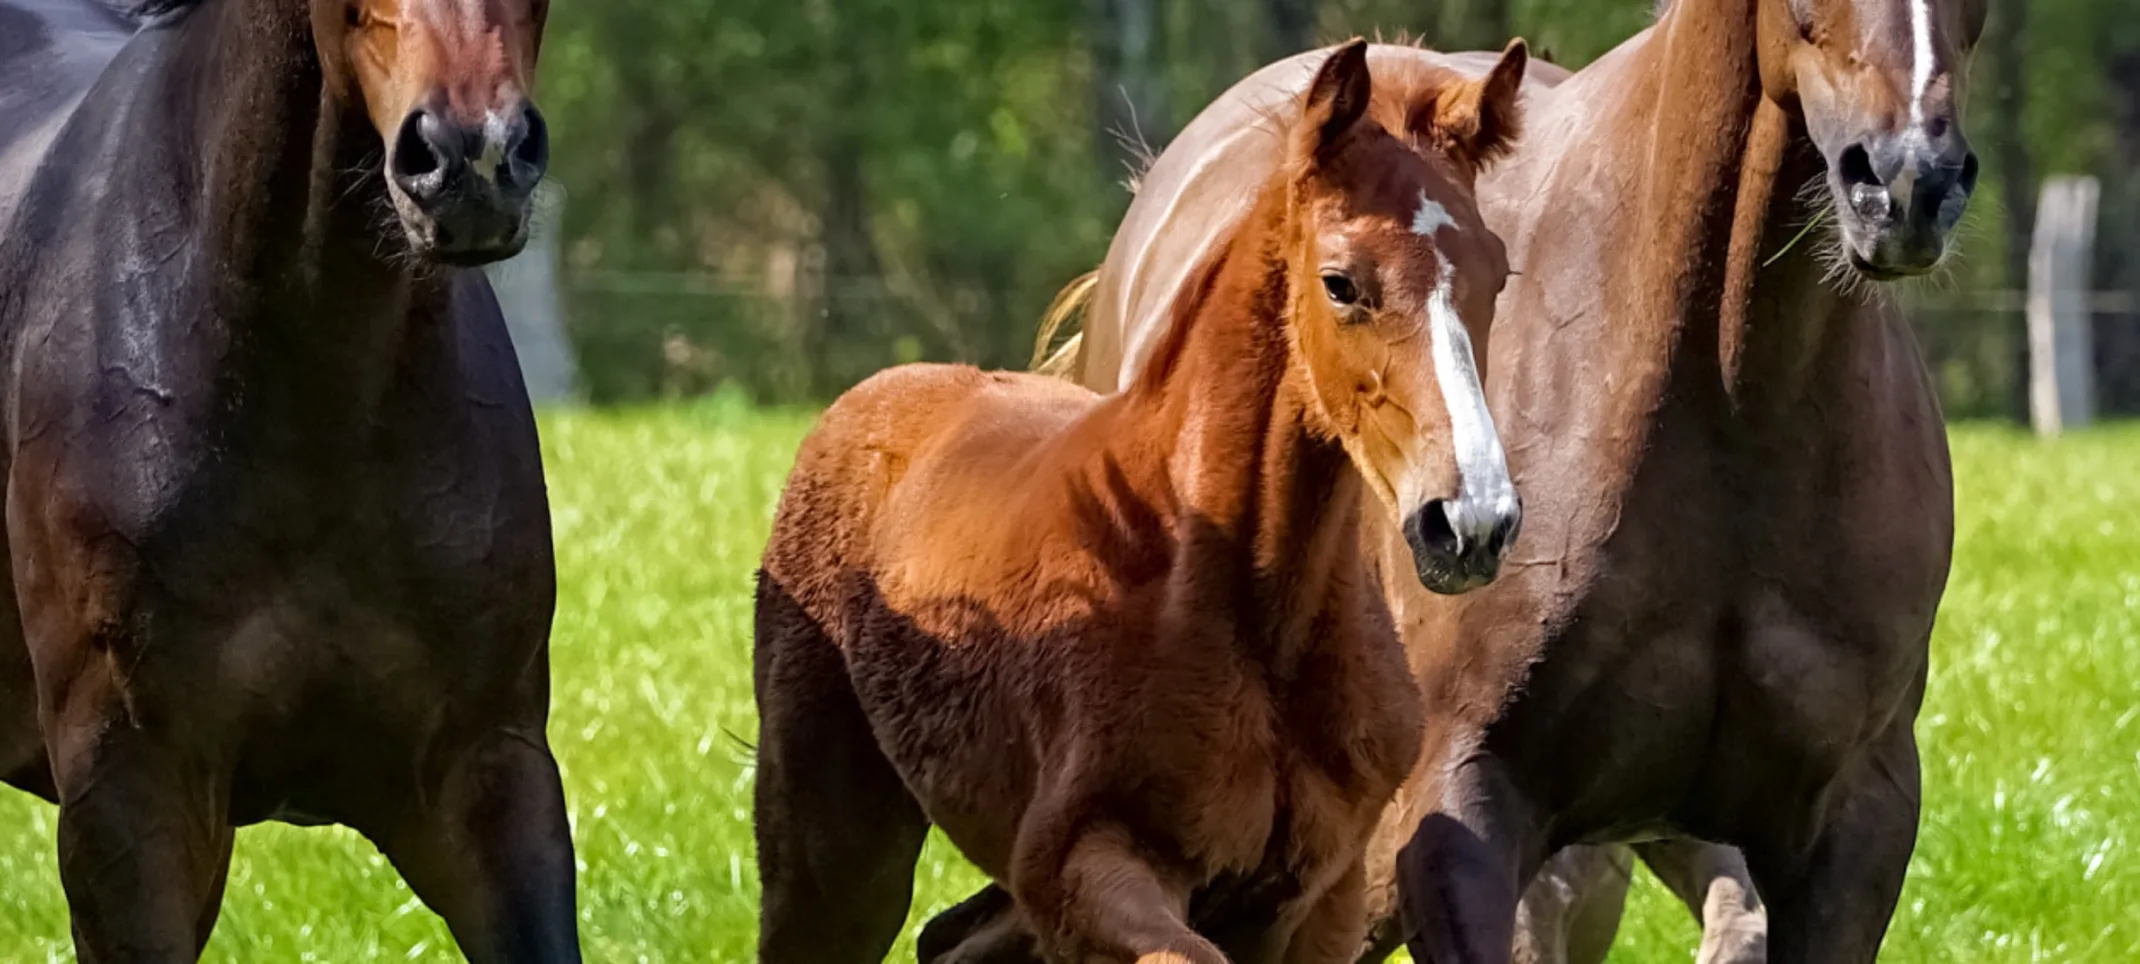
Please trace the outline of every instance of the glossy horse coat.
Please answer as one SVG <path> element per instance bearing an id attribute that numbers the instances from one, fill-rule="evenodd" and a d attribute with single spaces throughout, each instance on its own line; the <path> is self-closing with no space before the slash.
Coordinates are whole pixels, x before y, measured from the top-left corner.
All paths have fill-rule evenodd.
<path id="1" fill-rule="evenodd" d="M 1912 723 L 1922 696 L 1931 623 L 1946 577 L 1952 542 L 1952 487 L 1938 405 L 1907 326 L 1866 283 L 1934 268 L 1973 187 L 1977 168 L 1957 125 L 1958 66 L 1984 22 L 1977 0 L 1738 0 L 1673 4 L 1656 25 L 1575 76 L 1535 75 L 1525 89 L 1530 132 L 1512 159 L 1480 182 L 1486 222 L 1506 237 L 1519 277 L 1502 297 L 1488 389 L 1527 508 L 1527 531 L 1499 583 L 1455 600 L 1388 583 L 1430 714 L 1426 754 L 1370 857 L 1371 876 L 1402 883 L 1404 913 L 1381 933 L 1433 961 L 1505 961 L 1519 893 L 1549 856 L 1573 843 L 1693 837 L 1736 845 L 1769 913 L 1771 961 L 1871 961 L 1887 925 L 1914 840 L 1919 792 Z M 1140 370 L 1163 334 L 1181 268 L 1205 256 L 1208 232 L 1239 218 L 1238 192 L 1273 164 L 1249 100 L 1269 93 L 1245 84 L 1213 108 L 1224 120 L 1176 143 L 1153 168 L 1099 277 L 1082 358 L 1085 381 L 1103 388 Z M 1448 62 L 1394 46 L 1375 50 L 1376 62 Z M 1370 519 L 1369 541 L 1401 567 L 1402 549 Z M 1728 859 L 1706 875 L 1727 884 L 1740 874 Z M 1299 84 L 1297 61 L 1263 83 Z"/>
<path id="2" fill-rule="evenodd" d="M 1471 362 L 1507 268 L 1468 197 L 1474 170 L 1513 134 L 1512 90 L 1451 81 L 1443 111 L 1372 116 L 1364 42 L 1325 57 L 1281 139 L 1286 160 L 1257 186 L 1250 215 L 1205 261 L 1160 361 L 1128 393 L 1106 400 L 1053 379 L 940 365 L 894 368 L 842 396 L 803 446 L 766 550 L 757 617 L 756 686 L 762 722 L 756 810 L 763 895 L 760 959 L 781 962 L 878 961 L 906 916 L 914 859 L 932 822 L 1015 898 L 1004 906 L 1052 961 L 1350 961 L 1366 932 L 1362 851 L 1379 811 L 1417 758 L 1418 701 L 1356 532 L 1363 513 L 1405 525 L 1412 548 L 1400 578 L 1461 590 L 1490 578 L 1515 528 L 1515 507 Z M 1216 885 L 1253 889 L 1258 914 L 1223 934 L 1190 930 L 1190 904 Z"/>
<path id="3" fill-rule="evenodd" d="M 117 9 L 82 0 L 0 0 L 0 398 L 6 406 L 6 539 L 11 568 L 0 626 L 0 777 L 59 803 L 59 856 L 79 957 L 89 962 L 193 960 L 218 912 L 234 827 L 265 820 L 348 823 L 376 842 L 476 961 L 576 961 L 573 865 L 558 774 L 546 744 L 548 627 L 555 593 L 548 516 L 533 420 L 497 304 L 481 274 L 446 266 L 498 259 L 518 250 L 546 149 L 528 92 L 545 10 L 526 0 L 196 0 Z M 388 183 L 422 153 L 429 180 L 414 193 Z M 399 136 L 405 117 L 418 115 L 434 143 Z"/>

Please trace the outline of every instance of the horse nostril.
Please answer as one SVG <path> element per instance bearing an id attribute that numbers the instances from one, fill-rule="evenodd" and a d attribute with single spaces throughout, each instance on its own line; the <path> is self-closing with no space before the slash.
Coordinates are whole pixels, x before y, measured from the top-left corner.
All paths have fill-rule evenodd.
<path id="1" fill-rule="evenodd" d="M 1966 154 L 1963 161 L 1959 184 L 1960 190 L 1966 194 L 1973 194 L 1980 173 L 1978 156 L 1973 151 Z"/>
<path id="2" fill-rule="evenodd" d="M 439 126 L 434 116 L 420 109 L 409 113 L 397 134 L 391 158 L 392 174 L 406 193 L 420 201 L 435 197 L 443 188 L 445 178 L 436 176 L 453 164 L 457 155 L 440 135 Z"/>
<path id="3" fill-rule="evenodd" d="M 1451 558 L 1461 555 L 1463 548 L 1463 541 L 1456 531 L 1452 520 L 1450 503 L 1446 500 L 1436 499 L 1427 503 L 1414 513 L 1412 519 L 1412 539 L 1418 546 Z"/>
<path id="4" fill-rule="evenodd" d="M 1520 505 L 1501 518 L 1495 526 L 1489 538 L 1488 547 L 1495 554 L 1504 553 L 1511 548 L 1520 532 L 1522 521 Z"/>
<path id="5" fill-rule="evenodd" d="M 546 170 L 549 154 L 549 142 L 546 122 L 540 112 L 531 105 L 523 114 L 523 134 L 518 144 L 511 151 L 514 160 L 530 169 L 537 178 Z"/>
<path id="6" fill-rule="evenodd" d="M 1873 168 L 1869 150 L 1862 144 L 1853 144 L 1843 150 L 1837 161 L 1838 173 L 1842 183 L 1847 187 L 1856 187 L 1862 185 L 1879 186 L 1881 182 Z"/>

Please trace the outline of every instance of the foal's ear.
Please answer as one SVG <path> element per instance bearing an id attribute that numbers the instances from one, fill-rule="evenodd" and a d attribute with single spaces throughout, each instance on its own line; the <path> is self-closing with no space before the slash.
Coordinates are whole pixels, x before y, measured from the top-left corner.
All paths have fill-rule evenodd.
<path id="1" fill-rule="evenodd" d="M 1511 149 L 1522 128 L 1520 92 L 1529 60 L 1526 42 L 1520 38 L 1510 40 L 1497 64 L 1481 79 L 1453 84 L 1413 113 L 1410 124 L 1414 134 L 1431 142 L 1477 173 Z"/>
<path id="2" fill-rule="evenodd" d="M 1339 141 L 1366 112 L 1372 94 L 1372 83 L 1367 64 L 1367 41 L 1355 37 L 1333 51 L 1323 63 L 1303 97 L 1301 118 L 1294 132 L 1294 153 L 1297 160 L 1308 161 L 1317 158 Z"/>

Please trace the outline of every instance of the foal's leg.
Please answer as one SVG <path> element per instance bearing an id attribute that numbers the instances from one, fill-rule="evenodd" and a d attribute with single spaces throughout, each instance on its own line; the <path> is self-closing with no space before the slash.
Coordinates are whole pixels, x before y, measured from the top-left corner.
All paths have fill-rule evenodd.
<path id="1" fill-rule="evenodd" d="M 580 961 L 574 885 L 575 867 L 564 799 L 555 761 L 540 734 L 501 729 L 478 740 L 460 755 L 435 793 L 410 795 L 429 804 L 406 813 L 381 832 L 368 830 L 417 895 L 446 921 L 471 964 Z"/>
<path id="2" fill-rule="evenodd" d="M 926 837 L 927 818 L 879 747 L 833 643 L 771 577 L 762 577 L 758 595 L 755 682 L 760 719 L 754 810 L 761 888 L 759 960 L 771 964 L 876 964 L 889 952 L 902 927 L 910 904 L 914 866 Z"/>
<path id="3" fill-rule="evenodd" d="M 1397 856 L 1396 869 L 1408 945 L 1415 961 L 1425 964 L 1508 964 L 1511 958 L 1519 894 L 1542 860 L 1540 836 L 1520 795 L 1501 772 L 1499 763 L 1489 757 L 1470 760 L 1451 776 L 1443 809 L 1425 816 L 1411 839 Z"/>
<path id="4" fill-rule="evenodd" d="M 1357 861 L 1308 913 L 1294 933 L 1284 958 L 1285 964 L 1350 964 L 1358 958 L 1368 933 L 1366 890 L 1364 867 Z"/>
<path id="5" fill-rule="evenodd" d="M 1816 813 L 1804 813 L 1800 826 L 1776 828 L 1769 839 L 1747 843 L 1746 853 L 1754 880 L 1768 909 L 1768 960 L 1777 964 L 1868 964 L 1875 960 L 1901 891 L 1918 826 L 1920 795 L 1919 761 L 1908 713 L 1897 718 L 1872 751 L 1842 776 L 1829 798 L 1823 822 Z"/>
<path id="6" fill-rule="evenodd" d="M 1225 955 L 1185 923 L 1190 888 L 1185 882 L 1166 879 L 1119 826 L 1088 827 L 1064 848 L 1055 847 L 1058 838 L 1050 831 L 1021 834 L 1012 888 L 1033 917 L 1034 928 L 1050 946 L 1049 961 L 1097 964 L 1229 964 Z M 1027 825 L 1054 823 L 1046 816 Z"/>
<path id="7" fill-rule="evenodd" d="M 916 942 L 916 964 L 1038 964 L 1040 958 L 1035 937 L 1009 893 L 993 882 L 960 903 L 928 920 Z"/>
<path id="8" fill-rule="evenodd" d="M 157 743 L 125 718 L 107 718 L 60 728 L 50 746 L 61 801 L 58 844 L 61 877 L 68 897 L 77 956 L 86 964 L 121 962 L 190 962 L 198 959 L 216 919 L 231 852 L 233 830 L 228 823 L 225 789 L 211 766 Z"/>
<path id="9" fill-rule="evenodd" d="M 1689 839 L 1650 842 L 1635 848 L 1657 877 L 1683 901 L 1703 926 L 1703 937 L 1696 964 L 1759 964 L 1766 960 L 1767 919 L 1744 859 L 1735 848 Z"/>

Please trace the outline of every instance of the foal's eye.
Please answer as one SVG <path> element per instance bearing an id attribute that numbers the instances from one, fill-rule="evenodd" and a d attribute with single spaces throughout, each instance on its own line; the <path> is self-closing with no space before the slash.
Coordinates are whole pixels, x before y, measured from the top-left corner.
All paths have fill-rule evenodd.
<path id="1" fill-rule="evenodd" d="M 345 24 L 352 29 L 362 25 L 362 11 L 358 3 L 352 2 L 345 6 Z"/>
<path id="2" fill-rule="evenodd" d="M 1321 276 L 1328 298 L 1335 304 L 1342 307 L 1349 307 L 1357 304 L 1360 297 L 1358 289 L 1350 279 L 1341 274 L 1328 273 Z"/>

